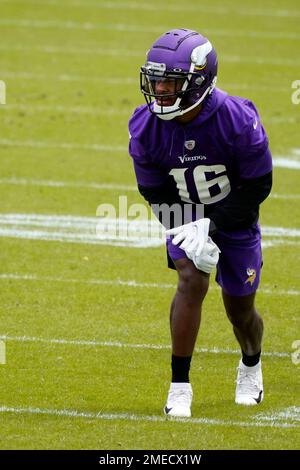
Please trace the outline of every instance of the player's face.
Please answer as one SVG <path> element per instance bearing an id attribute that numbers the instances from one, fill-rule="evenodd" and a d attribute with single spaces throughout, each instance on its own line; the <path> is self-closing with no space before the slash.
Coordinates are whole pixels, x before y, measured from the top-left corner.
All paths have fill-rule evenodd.
<path id="1" fill-rule="evenodd" d="M 181 89 L 184 79 L 173 79 L 163 78 L 160 80 L 156 80 L 155 85 L 155 94 L 160 95 L 172 95 L 176 92 Z M 177 96 L 167 96 L 165 97 L 156 97 L 157 104 L 161 106 L 172 106 L 176 102 Z"/>

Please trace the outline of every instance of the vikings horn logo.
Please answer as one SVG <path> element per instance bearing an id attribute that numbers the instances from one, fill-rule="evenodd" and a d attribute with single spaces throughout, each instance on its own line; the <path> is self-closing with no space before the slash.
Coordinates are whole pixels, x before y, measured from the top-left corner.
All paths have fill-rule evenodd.
<path id="1" fill-rule="evenodd" d="M 250 283 L 251 287 L 252 286 L 256 278 L 256 270 L 251 268 L 247 268 L 247 273 L 248 277 L 246 281 L 245 280 L 245 284 Z"/>

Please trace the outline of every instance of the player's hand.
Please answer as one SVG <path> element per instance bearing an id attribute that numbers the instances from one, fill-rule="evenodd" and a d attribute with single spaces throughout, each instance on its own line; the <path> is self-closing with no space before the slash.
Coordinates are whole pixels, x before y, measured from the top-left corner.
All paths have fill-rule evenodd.
<path id="1" fill-rule="evenodd" d="M 196 221 L 188 223 L 172 229 L 166 231 L 166 235 L 174 235 L 172 242 L 175 245 L 179 245 L 180 248 L 184 250 L 189 258 L 193 259 L 194 256 L 199 257 L 202 251 L 204 246 L 208 239 L 210 220 L 209 218 L 204 218 Z"/>
<path id="2" fill-rule="evenodd" d="M 209 236 L 208 239 L 204 246 L 202 251 L 199 256 L 194 255 L 192 260 L 196 268 L 206 273 L 210 273 L 216 266 L 219 260 L 219 256 L 220 250 Z"/>
<path id="3" fill-rule="evenodd" d="M 210 218 L 204 218 L 166 231 L 166 235 L 174 235 L 172 242 L 175 246 L 179 244 L 180 248 L 184 250 L 188 258 L 192 260 L 197 269 L 209 273 L 214 269 L 218 262 L 220 251 L 218 247 L 208 235 L 209 232 Z"/>

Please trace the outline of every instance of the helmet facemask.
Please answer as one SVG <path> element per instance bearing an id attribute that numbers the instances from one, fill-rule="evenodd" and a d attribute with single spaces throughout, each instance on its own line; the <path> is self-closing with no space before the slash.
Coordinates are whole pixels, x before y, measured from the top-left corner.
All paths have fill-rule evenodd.
<path id="1" fill-rule="evenodd" d="M 190 80 L 190 76 L 186 72 L 178 71 L 169 71 L 165 70 L 164 64 L 147 63 L 144 67 L 141 67 L 140 78 L 140 87 L 150 111 L 166 119 L 171 119 L 174 117 L 174 113 L 179 111 L 181 113 L 182 109 L 181 102 L 188 88 Z M 157 69 L 161 67 L 161 71 Z"/>

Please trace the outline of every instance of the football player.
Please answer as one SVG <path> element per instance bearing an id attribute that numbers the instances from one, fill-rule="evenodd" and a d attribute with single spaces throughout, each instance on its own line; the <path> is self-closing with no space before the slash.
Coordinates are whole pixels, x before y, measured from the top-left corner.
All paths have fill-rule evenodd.
<path id="1" fill-rule="evenodd" d="M 241 350 L 236 382 L 235 403 L 243 405 L 256 405 L 263 400 L 263 382 L 260 356 L 263 332 L 263 321 L 255 306 L 255 294 L 259 284 L 262 261 L 260 228 L 258 222 L 260 204 L 269 195 L 272 184 L 272 161 L 267 137 L 254 104 L 247 99 L 229 95 L 216 87 L 217 71 L 217 54 L 210 41 L 196 31 L 185 29 L 174 29 L 163 34 L 152 46 L 140 71 L 140 87 L 147 103 L 136 109 L 129 123 L 130 140 L 129 151 L 133 161 L 139 191 L 162 221 L 158 208 L 175 205 L 181 208 L 190 207 L 191 220 L 182 219 L 179 225 L 171 220 L 164 224 L 168 230 L 166 244 L 169 267 L 178 270 L 178 287 L 171 305 L 170 324 L 172 343 L 172 377 L 164 413 L 170 416 L 191 417 L 192 387 L 189 381 L 190 364 L 200 324 L 202 304 L 208 290 L 210 273 L 216 266 L 216 281 L 221 287 L 224 307 Z M 194 209 L 199 207 L 203 208 L 201 218 Z"/>

